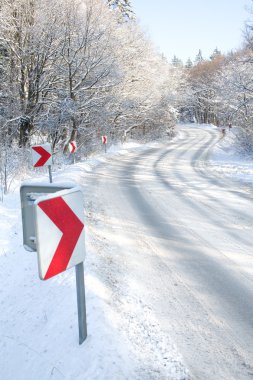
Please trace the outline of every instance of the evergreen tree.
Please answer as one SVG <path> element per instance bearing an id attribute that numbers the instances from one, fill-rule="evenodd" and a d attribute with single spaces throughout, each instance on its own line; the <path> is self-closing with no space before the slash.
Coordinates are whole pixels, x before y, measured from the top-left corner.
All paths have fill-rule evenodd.
<path id="1" fill-rule="evenodd" d="M 189 69 L 193 66 L 193 64 L 190 58 L 189 57 L 185 65 L 186 68 Z"/>
<path id="2" fill-rule="evenodd" d="M 173 66 L 178 67 L 178 66 L 182 66 L 183 65 L 182 60 L 177 57 L 175 56 L 177 55 L 174 55 L 171 62 Z"/>
<path id="3" fill-rule="evenodd" d="M 108 6 L 112 9 L 117 9 L 122 15 L 125 20 L 134 19 L 134 11 L 133 13 L 131 2 L 128 0 L 107 0 Z"/>
<path id="4" fill-rule="evenodd" d="M 216 47 L 213 52 L 211 56 L 210 57 L 211 60 L 215 59 L 216 57 L 221 55 L 221 51 Z"/>
<path id="5" fill-rule="evenodd" d="M 202 52 L 199 48 L 198 54 L 196 55 L 195 62 L 196 64 L 200 63 L 204 61 L 202 54 Z"/>

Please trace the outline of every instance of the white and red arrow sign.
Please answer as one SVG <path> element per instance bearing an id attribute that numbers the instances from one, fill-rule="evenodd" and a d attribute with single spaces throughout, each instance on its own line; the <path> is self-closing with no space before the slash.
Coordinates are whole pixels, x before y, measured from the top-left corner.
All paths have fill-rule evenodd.
<path id="1" fill-rule="evenodd" d="M 69 149 L 70 153 L 75 153 L 76 149 L 77 149 L 77 145 L 75 141 L 71 141 L 69 144 Z"/>
<path id="2" fill-rule="evenodd" d="M 32 158 L 33 166 L 35 167 L 48 166 L 52 164 L 52 156 L 51 145 L 48 143 L 46 143 L 46 144 L 34 146 L 32 146 Z"/>
<path id="3" fill-rule="evenodd" d="M 39 198 L 35 202 L 36 228 L 36 243 L 38 258 L 39 274 L 41 279 L 46 280 L 84 261 L 85 254 L 84 228 L 83 197 L 80 188 L 74 188 L 69 190 L 65 190 Z"/>
<path id="4" fill-rule="evenodd" d="M 107 144 L 107 136 L 105 135 L 106 136 L 102 136 L 102 144 Z"/>

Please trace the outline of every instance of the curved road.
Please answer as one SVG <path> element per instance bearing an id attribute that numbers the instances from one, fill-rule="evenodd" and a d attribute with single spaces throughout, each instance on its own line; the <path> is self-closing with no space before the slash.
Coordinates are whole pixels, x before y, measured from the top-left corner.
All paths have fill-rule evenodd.
<path id="1" fill-rule="evenodd" d="M 172 338 L 182 355 L 193 379 L 227 379 L 253 379 L 253 251 L 252 247 L 253 235 L 252 219 L 253 213 L 253 194 L 247 189 L 234 182 L 215 176 L 208 168 L 206 161 L 209 151 L 219 138 L 216 130 L 185 127 L 181 129 L 181 138 L 166 145 L 155 145 L 143 150 L 133 150 L 127 155 L 118 156 L 104 165 L 99 166 L 91 176 L 88 183 L 89 191 L 94 195 L 93 208 L 99 201 L 106 235 L 111 237 L 108 243 L 114 251 L 113 265 L 118 266 L 119 270 L 118 278 L 112 280 L 112 284 L 120 283 L 121 287 L 117 286 L 117 297 L 122 298 L 135 294 L 152 313 L 159 322 L 164 335 Z"/>

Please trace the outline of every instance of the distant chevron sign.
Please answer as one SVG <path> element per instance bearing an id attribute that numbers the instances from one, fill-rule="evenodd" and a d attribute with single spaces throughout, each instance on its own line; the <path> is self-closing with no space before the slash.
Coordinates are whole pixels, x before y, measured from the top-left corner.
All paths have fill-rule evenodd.
<path id="1" fill-rule="evenodd" d="M 77 145 L 75 141 L 71 141 L 69 144 L 69 149 L 70 153 L 75 153 L 76 149 L 77 149 Z"/>
<path id="2" fill-rule="evenodd" d="M 46 144 L 34 146 L 32 146 L 32 156 L 33 166 L 36 167 L 48 166 L 52 164 L 52 158 L 51 145 L 48 143 L 46 143 Z"/>

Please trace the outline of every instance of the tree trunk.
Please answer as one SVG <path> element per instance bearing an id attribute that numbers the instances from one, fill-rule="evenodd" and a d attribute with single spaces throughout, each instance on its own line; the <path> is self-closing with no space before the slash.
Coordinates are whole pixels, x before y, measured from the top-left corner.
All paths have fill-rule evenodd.
<path id="1" fill-rule="evenodd" d="M 33 129 L 33 123 L 32 119 L 28 116 L 24 116 L 20 118 L 19 127 L 19 147 L 26 147 L 29 141 L 30 136 Z"/>

